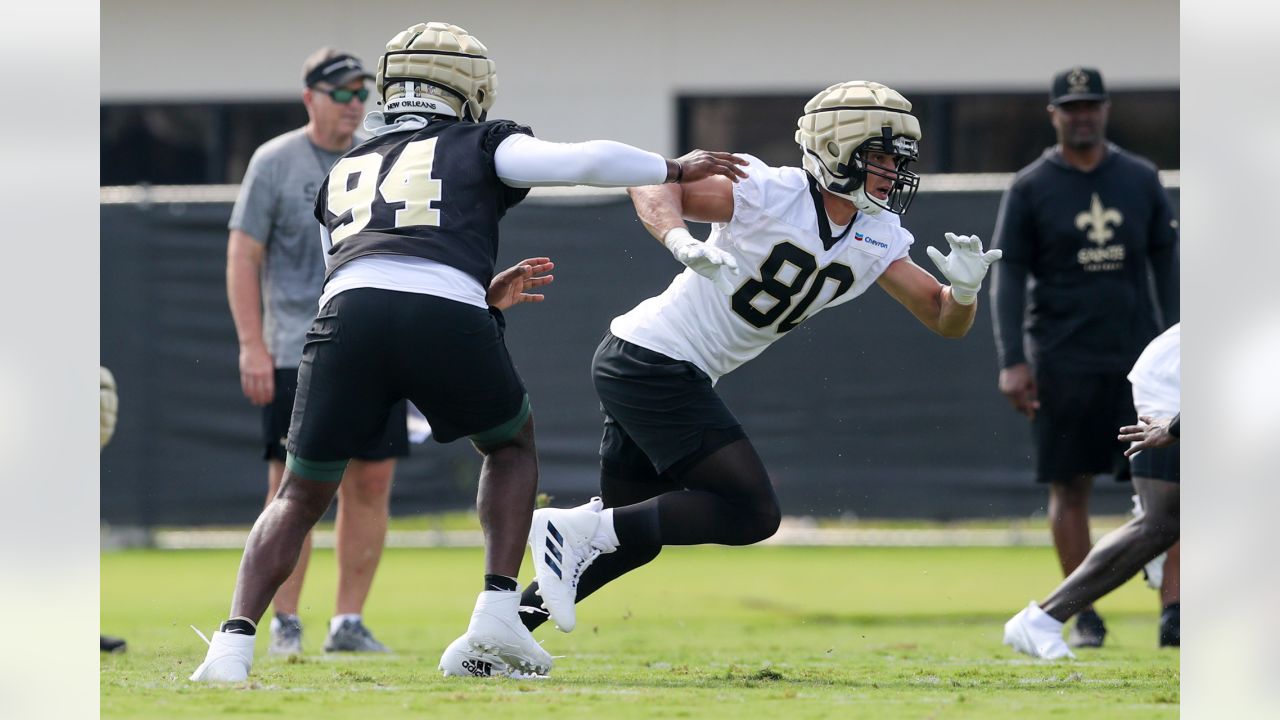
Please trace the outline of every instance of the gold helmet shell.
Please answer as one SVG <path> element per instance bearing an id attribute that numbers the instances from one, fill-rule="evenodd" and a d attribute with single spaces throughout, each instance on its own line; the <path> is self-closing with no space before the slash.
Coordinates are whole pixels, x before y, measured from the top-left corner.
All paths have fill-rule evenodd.
<path id="1" fill-rule="evenodd" d="M 463 28 L 444 22 L 418 23 L 400 32 L 387 43 L 385 52 L 379 59 L 375 81 L 382 100 L 383 111 L 389 114 L 408 112 L 433 112 L 442 103 L 463 120 L 482 121 L 496 99 L 497 82 L 494 62 L 489 58 L 487 48 Z"/>

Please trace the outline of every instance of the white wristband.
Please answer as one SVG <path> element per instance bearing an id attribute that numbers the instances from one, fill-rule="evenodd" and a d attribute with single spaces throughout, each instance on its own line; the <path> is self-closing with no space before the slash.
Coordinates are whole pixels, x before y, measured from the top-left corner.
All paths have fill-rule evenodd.
<path id="1" fill-rule="evenodd" d="M 684 226 L 678 226 L 668 231 L 663 237 L 662 242 L 667 249 L 673 253 L 679 248 L 687 245 L 692 242 L 694 243 L 698 242 Z"/>
<path id="2" fill-rule="evenodd" d="M 964 305 L 972 305 L 976 300 L 976 292 L 961 289 L 951 285 L 951 294 L 952 298 L 957 304 Z"/>

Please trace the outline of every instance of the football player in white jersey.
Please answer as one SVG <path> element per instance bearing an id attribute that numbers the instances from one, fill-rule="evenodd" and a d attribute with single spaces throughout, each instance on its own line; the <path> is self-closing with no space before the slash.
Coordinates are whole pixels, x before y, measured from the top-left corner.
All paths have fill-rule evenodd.
<path id="1" fill-rule="evenodd" d="M 825 89 L 807 104 L 795 137 L 803 152 L 803 167 L 770 167 L 748 156 L 747 179 L 710 178 L 678 187 L 647 186 L 629 190 L 643 224 L 687 267 L 664 292 L 614 320 L 594 359 L 593 377 L 605 416 L 600 497 L 579 508 L 536 510 L 530 538 L 537 580 L 522 596 L 522 618 L 530 629 L 551 618 L 566 633 L 575 627 L 574 604 L 609 581 L 653 559 L 664 545 L 752 544 L 772 536 L 782 515 L 769 476 L 744 430 L 713 389 L 714 383 L 820 310 L 852 300 L 877 283 L 930 329 L 947 338 L 962 338 L 972 326 L 980 284 L 1000 250 L 983 251 L 978 237 L 948 235 L 949 256 L 928 247 L 928 254 L 951 284 L 945 286 L 909 258 L 913 237 L 898 221 L 913 199 L 920 178 L 910 170 L 922 132 L 907 100 L 894 90 L 874 82 L 844 82 Z M 690 236 L 684 219 L 713 223 L 711 235 L 704 243 Z"/>

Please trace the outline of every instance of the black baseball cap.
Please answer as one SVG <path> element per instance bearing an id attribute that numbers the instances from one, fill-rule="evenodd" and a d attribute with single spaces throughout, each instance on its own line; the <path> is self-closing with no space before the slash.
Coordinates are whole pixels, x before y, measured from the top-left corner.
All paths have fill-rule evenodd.
<path id="1" fill-rule="evenodd" d="M 1056 74 L 1053 79 L 1050 95 L 1050 103 L 1056 105 L 1076 101 L 1104 101 L 1108 99 L 1101 75 L 1097 69 L 1084 67 L 1075 67 Z"/>
<path id="2" fill-rule="evenodd" d="M 311 54 L 304 63 L 303 76 L 305 87 L 311 87 L 323 83 L 338 87 L 357 79 L 374 80 L 373 75 L 365 71 L 359 59 L 353 55 L 326 46 Z"/>

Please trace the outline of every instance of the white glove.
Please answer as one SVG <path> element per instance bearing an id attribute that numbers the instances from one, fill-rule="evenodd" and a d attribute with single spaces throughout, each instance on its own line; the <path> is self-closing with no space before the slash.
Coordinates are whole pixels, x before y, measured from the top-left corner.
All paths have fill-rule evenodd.
<path id="1" fill-rule="evenodd" d="M 695 239 L 685 227 L 676 227 L 667 232 L 663 239 L 663 243 L 676 259 L 699 274 L 710 279 L 718 290 L 727 295 L 735 293 L 738 267 L 736 260 L 730 253 Z"/>
<path id="2" fill-rule="evenodd" d="M 953 299 L 959 304 L 968 305 L 974 302 L 989 267 L 1002 257 L 1002 250 L 995 249 L 984 252 L 979 236 L 958 236 L 953 233 L 946 233 L 945 237 L 952 252 L 944 257 L 941 252 L 932 246 L 927 247 L 926 252 L 942 274 L 951 283 Z"/>
<path id="3" fill-rule="evenodd" d="M 106 368 L 100 366 L 100 449 L 108 443 L 114 432 L 117 418 L 118 398 L 115 380 L 111 372 Z"/>

